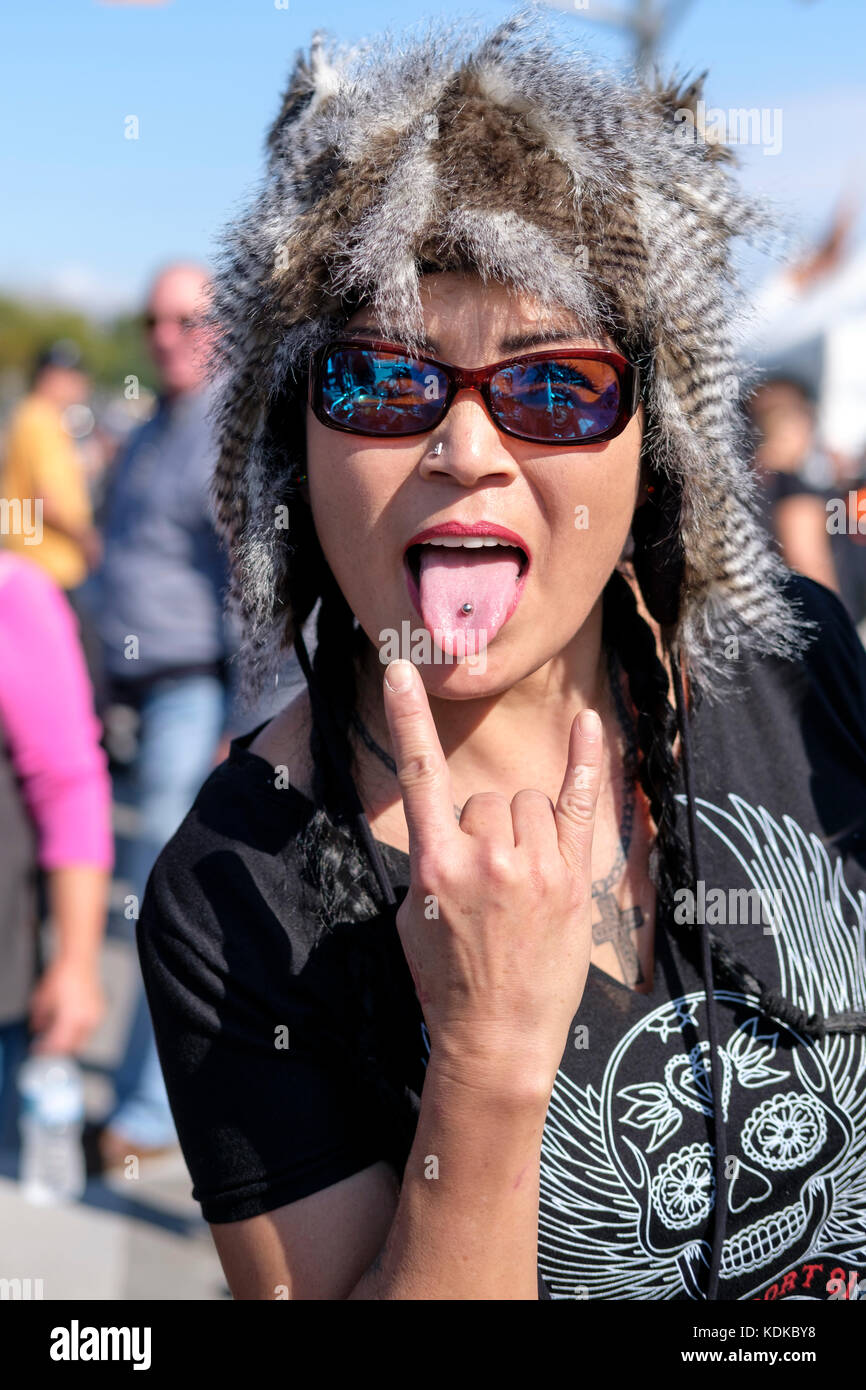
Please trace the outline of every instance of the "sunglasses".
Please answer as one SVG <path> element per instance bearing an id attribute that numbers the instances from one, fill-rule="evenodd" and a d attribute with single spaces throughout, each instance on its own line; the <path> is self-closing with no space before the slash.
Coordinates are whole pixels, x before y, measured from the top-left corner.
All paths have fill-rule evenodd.
<path id="1" fill-rule="evenodd" d="M 170 323 L 186 331 L 193 327 L 196 321 L 192 315 L 164 315 L 158 316 L 151 313 L 147 313 L 141 316 L 140 322 L 143 329 L 147 332 L 153 332 L 160 323 Z"/>
<path id="2" fill-rule="evenodd" d="M 346 339 L 333 341 L 313 353 L 309 374 L 309 402 L 316 417 L 329 428 L 374 437 L 405 437 L 428 432 L 442 421 L 459 390 L 472 389 L 480 393 L 491 419 L 502 432 L 520 439 L 555 446 L 602 442 L 618 435 L 637 411 L 640 398 L 639 369 L 616 351 L 604 349 L 557 349 L 529 353 L 475 369 L 463 369 L 431 357 L 415 357 L 389 341 Z"/>

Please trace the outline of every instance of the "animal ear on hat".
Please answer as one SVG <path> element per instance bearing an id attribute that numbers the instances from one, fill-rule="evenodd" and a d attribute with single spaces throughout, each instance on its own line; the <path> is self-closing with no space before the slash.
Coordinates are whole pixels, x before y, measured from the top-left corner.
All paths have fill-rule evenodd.
<path id="1" fill-rule="evenodd" d="M 704 85 L 710 70 L 706 69 L 692 80 L 675 73 L 666 78 L 656 69 L 650 87 L 650 97 L 653 104 L 667 120 L 674 124 L 685 139 L 693 138 L 692 132 L 701 130 L 700 105 L 704 98 Z M 704 153 L 710 161 L 727 163 L 734 166 L 737 162 L 735 151 L 725 143 L 717 141 L 703 142 Z"/>
<path id="2" fill-rule="evenodd" d="M 647 501 L 635 510 L 632 523 L 633 549 L 632 562 L 645 604 L 651 616 L 663 628 L 673 626 L 679 619 L 685 556 L 680 527 L 681 505 L 681 487 L 663 474 L 652 472 L 646 485 Z"/>

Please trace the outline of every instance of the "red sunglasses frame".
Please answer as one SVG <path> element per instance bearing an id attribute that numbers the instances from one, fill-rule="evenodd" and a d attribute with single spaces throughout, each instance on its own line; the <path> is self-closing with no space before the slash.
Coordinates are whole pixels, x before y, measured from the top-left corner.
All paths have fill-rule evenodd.
<path id="1" fill-rule="evenodd" d="M 496 428 L 508 435 L 525 441 L 559 447 L 601 443 L 617 436 L 634 416 L 640 403 L 640 372 L 638 367 L 616 351 L 605 349 L 558 348 L 517 355 L 477 369 L 461 368 L 431 356 L 410 354 L 401 345 L 385 340 L 353 338 L 337 338 L 316 350 L 309 363 L 308 401 L 318 420 L 329 428 L 366 437 L 387 438 L 402 438 L 428 433 L 444 419 L 458 391 L 470 388 L 480 393 L 488 413 Z M 616 370 L 620 383 L 620 402 L 616 418 L 608 429 L 597 434 L 566 440 L 556 440 L 520 433 L 496 418 L 490 396 L 490 380 L 496 372 L 515 364 L 554 360 L 564 358 L 612 364 Z M 325 357 L 339 347 L 364 348 L 398 353 L 409 360 L 438 367 L 447 378 L 448 388 L 438 416 L 433 422 L 419 429 L 384 431 L 357 429 L 334 420 L 325 411 L 322 400 L 322 367 Z"/>

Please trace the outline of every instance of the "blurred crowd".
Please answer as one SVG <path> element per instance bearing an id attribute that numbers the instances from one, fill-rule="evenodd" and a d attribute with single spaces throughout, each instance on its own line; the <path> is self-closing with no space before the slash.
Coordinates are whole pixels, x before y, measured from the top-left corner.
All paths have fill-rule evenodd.
<path id="1" fill-rule="evenodd" d="M 106 1014 L 99 958 L 108 925 L 131 941 L 150 868 L 234 736 L 255 727 L 291 695 L 291 669 L 269 708 L 241 709 L 236 690 L 237 627 L 226 611 L 227 560 L 214 528 L 209 486 L 214 464 L 211 385 L 207 377 L 209 280 L 204 267 L 178 262 L 158 272 L 148 294 L 141 325 L 160 385 L 148 408 L 126 413 L 130 428 L 117 427 L 124 408 L 118 399 L 99 421 L 91 408 L 92 384 L 78 345 L 68 339 L 48 344 L 34 363 L 29 388 L 6 420 L 0 452 L 0 915 L 0 1151 L 18 1158 L 20 1105 L 15 1079 L 27 1053 L 77 1055 Z M 113 1076 L 114 1105 L 87 1134 L 92 1171 L 109 1171 L 131 1154 L 148 1157 L 177 1145 L 143 990 L 139 983 L 122 1058 Z"/>
<path id="2" fill-rule="evenodd" d="M 293 667 L 268 708 L 240 709 L 233 686 L 239 635 L 225 608 L 227 561 L 214 529 L 209 484 L 214 458 L 207 359 L 210 334 L 201 317 L 210 291 L 205 268 L 178 262 L 157 273 L 144 305 L 142 328 L 160 385 L 152 400 L 128 390 L 97 417 L 91 405 L 92 385 L 78 345 L 68 340 L 47 344 L 34 363 L 29 388 L 6 419 L 0 444 L 0 924 L 0 1149 L 15 1153 L 18 1141 L 17 1071 L 28 1053 L 78 1054 L 106 1013 L 99 961 L 108 922 L 132 936 L 150 867 L 235 735 L 252 730 L 292 695 Z M 866 640 L 866 456 L 829 448 L 818 425 L 822 382 L 805 374 L 768 372 L 746 401 L 768 540 L 789 565 L 836 591 Z M 177 1146 L 143 990 L 139 987 L 122 1058 L 113 1077 L 114 1102 L 89 1135 L 95 1169 L 108 1172 L 131 1153 L 148 1156 Z"/>
<path id="3" fill-rule="evenodd" d="M 779 374 L 767 376 L 749 398 L 748 412 L 755 436 L 755 457 L 767 529 L 780 550 L 787 565 L 835 591 L 849 611 L 862 639 L 866 643 L 866 461 L 832 452 L 822 444 L 816 426 L 818 397 L 814 384 L 803 378 Z M 817 472 L 833 479 L 827 486 L 817 486 L 808 479 Z"/>

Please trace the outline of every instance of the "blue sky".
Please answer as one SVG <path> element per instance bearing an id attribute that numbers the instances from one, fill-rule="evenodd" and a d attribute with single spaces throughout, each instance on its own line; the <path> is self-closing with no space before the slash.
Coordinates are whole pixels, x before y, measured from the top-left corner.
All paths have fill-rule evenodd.
<path id="1" fill-rule="evenodd" d="M 262 168 L 263 139 L 296 51 L 318 26 L 348 40 L 441 13 L 495 21 L 514 7 L 496 0 L 468 7 L 450 0 L 409 8 L 395 0 L 171 0 L 164 4 L 113 4 L 87 0 L 20 0 L 2 24 L 0 185 L 5 196 L 0 235 L 0 289 L 61 299 L 104 311 L 135 305 L 155 266 L 178 255 L 208 258 L 221 225 L 248 199 Z M 781 109 L 782 152 L 767 157 L 758 146 L 740 147 L 744 183 L 796 217 L 806 234 L 825 226 L 843 183 L 853 186 L 862 203 L 854 240 L 866 236 L 866 176 L 861 153 L 866 125 L 866 87 L 862 73 L 866 38 L 866 4 L 861 0 L 693 0 L 662 48 L 665 66 L 710 70 L 706 91 L 709 106 Z M 616 63 L 628 60 L 630 49 L 620 32 L 590 21 L 595 0 L 584 11 L 553 15 L 566 32 L 577 32 L 597 57 Z M 124 139 L 124 119 L 138 116 L 140 139 Z M 611 0 L 607 8 L 632 5 L 632 0 Z M 748 273 L 761 274 L 762 263 L 753 262 Z"/>

